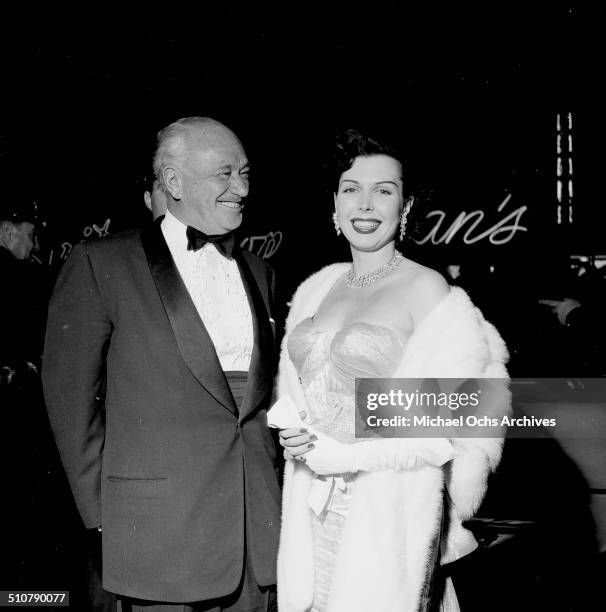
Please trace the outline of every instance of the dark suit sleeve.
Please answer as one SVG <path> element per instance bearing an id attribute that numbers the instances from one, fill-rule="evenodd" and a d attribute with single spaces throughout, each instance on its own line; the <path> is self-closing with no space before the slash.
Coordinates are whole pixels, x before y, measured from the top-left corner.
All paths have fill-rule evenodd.
<path id="1" fill-rule="evenodd" d="M 111 323 L 106 314 L 85 245 L 80 244 L 75 246 L 60 274 L 50 303 L 43 360 L 42 377 L 47 407 L 56 442 L 82 519 L 87 528 L 101 524 L 100 492 L 101 462 L 105 435 L 103 408 L 105 380 L 105 356 L 112 329 Z"/>

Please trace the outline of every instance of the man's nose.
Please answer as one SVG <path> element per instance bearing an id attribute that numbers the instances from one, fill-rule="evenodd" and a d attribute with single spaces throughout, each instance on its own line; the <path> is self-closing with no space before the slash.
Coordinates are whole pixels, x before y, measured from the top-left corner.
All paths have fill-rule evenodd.
<path id="1" fill-rule="evenodd" d="M 247 197 L 249 189 L 249 185 L 248 180 L 238 176 L 234 176 L 232 182 L 231 192 L 235 194 L 242 198 Z"/>

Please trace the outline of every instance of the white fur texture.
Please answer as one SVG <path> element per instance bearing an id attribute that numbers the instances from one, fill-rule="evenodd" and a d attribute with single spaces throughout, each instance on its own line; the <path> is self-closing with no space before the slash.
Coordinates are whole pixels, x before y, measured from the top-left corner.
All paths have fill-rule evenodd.
<path id="1" fill-rule="evenodd" d="M 499 463 L 502 446 L 502 439 L 452 439 L 459 454 L 445 469 L 427 466 L 400 472 L 389 470 L 358 474 L 336 564 L 327 612 L 389 612 L 417 610 L 430 561 L 430 544 L 440 530 L 445 486 L 451 503 L 446 534 L 441 543 L 443 564 L 457 559 L 476 548 L 474 537 L 460 525 L 476 511 L 485 493 L 488 475 Z M 408 340 L 402 360 L 394 373 L 393 378 L 508 378 L 505 366 L 507 351 L 501 338 L 460 288 L 453 289 L 426 317 Z M 281 612 L 305 612 L 313 602 L 314 575 L 311 515 L 306 499 L 314 475 L 304 464 L 288 461 L 285 469 L 281 542 L 278 558 L 278 603 Z M 278 397 L 290 395 L 300 411 L 309 413 L 298 377 L 287 351 L 288 334 L 301 320 L 313 315 L 330 289 L 347 268 L 347 264 L 334 264 L 321 270 L 302 283 L 295 294 L 287 321 L 278 376 Z M 493 414 L 507 414 L 511 404 L 505 384 Z"/>

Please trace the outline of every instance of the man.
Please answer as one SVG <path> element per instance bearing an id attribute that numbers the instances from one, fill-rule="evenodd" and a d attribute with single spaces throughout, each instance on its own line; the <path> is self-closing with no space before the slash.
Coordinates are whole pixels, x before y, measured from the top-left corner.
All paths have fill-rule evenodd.
<path id="1" fill-rule="evenodd" d="M 43 318 L 40 304 L 44 298 L 38 294 L 42 289 L 33 285 L 35 273 L 28 261 L 31 255 L 38 247 L 35 222 L 36 210 L 35 205 L 15 206 L 14 202 L 6 201 L 0 204 L 0 274 L 3 290 L 0 300 L 0 320 L 3 330 L 3 336 L 0 342 L 0 384 L 7 383 L 13 378 L 16 368 L 38 369 L 42 345 Z"/>
<path id="2" fill-rule="evenodd" d="M 165 215 L 168 205 L 167 194 L 163 189 L 159 179 L 154 177 L 153 180 L 146 180 L 146 188 L 144 192 L 144 201 L 147 208 L 152 214 L 154 220 L 163 215 Z"/>
<path id="3" fill-rule="evenodd" d="M 275 607 L 275 571 L 280 512 L 274 441 L 266 425 L 266 409 L 271 395 L 275 347 L 272 313 L 273 273 L 259 257 L 238 250 L 233 232 L 241 225 L 243 202 L 248 193 L 248 163 L 242 144 L 231 130 L 210 118 L 191 118 L 178 120 L 160 132 L 153 167 L 168 196 L 168 214 L 146 229 L 75 246 L 60 275 L 50 307 L 43 366 L 45 394 L 55 436 L 85 526 L 103 528 L 103 587 L 122 596 L 122 610 L 264 610 Z"/>
<path id="4" fill-rule="evenodd" d="M 73 505 L 57 455 L 43 401 L 39 373 L 43 343 L 45 315 L 48 298 L 44 267 L 30 262 L 30 257 L 37 249 L 37 205 L 22 194 L 4 192 L 0 207 L 0 277 L 2 284 L 0 295 L 0 324 L 2 328 L 0 343 L 0 498 L 0 537 L 3 553 L 0 563 L 0 588 L 25 589 L 66 582 L 65 530 L 68 526 L 70 509 Z"/>
<path id="5" fill-rule="evenodd" d="M 27 260 L 36 247 L 37 243 L 35 231 L 35 225 L 26 214 L 24 218 L 18 211 L 3 213 L 0 222 L 0 246 L 11 253 L 14 258 L 18 260 Z"/>

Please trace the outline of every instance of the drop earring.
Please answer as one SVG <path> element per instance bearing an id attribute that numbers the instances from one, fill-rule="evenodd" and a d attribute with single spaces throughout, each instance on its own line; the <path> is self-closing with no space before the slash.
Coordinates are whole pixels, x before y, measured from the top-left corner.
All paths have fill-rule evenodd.
<path id="1" fill-rule="evenodd" d="M 338 237 L 341 233 L 341 230 L 339 225 L 338 223 L 337 214 L 335 210 L 332 217 L 335 228 L 335 230 Z"/>
<path id="2" fill-rule="evenodd" d="M 402 242 L 406 231 L 407 222 L 407 218 L 411 208 L 414 202 L 414 197 L 411 197 L 406 204 L 401 216 L 400 220 L 400 224 L 399 241 Z"/>

